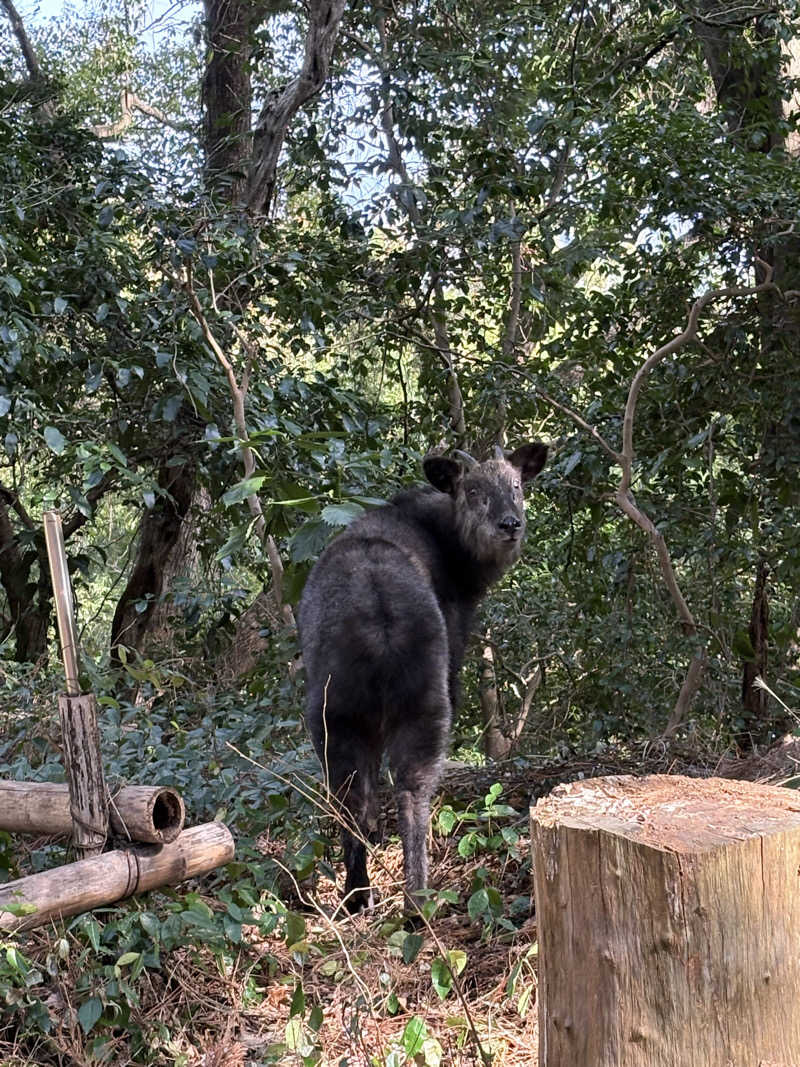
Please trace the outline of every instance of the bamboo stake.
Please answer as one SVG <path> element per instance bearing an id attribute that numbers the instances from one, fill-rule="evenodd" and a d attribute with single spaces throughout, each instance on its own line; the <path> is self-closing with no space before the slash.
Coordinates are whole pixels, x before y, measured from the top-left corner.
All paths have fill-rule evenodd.
<path id="1" fill-rule="evenodd" d="M 179 793 L 172 788 L 156 786 L 125 786 L 110 798 L 110 824 L 115 834 L 137 842 L 165 844 L 175 840 L 183 828 L 185 816 L 184 804 Z M 11 832 L 59 836 L 73 833 L 69 788 L 67 784 L 44 782 L 21 782 L 0 780 L 0 828 Z"/>
<path id="2" fill-rule="evenodd" d="M 113 851 L 19 879 L 0 887 L 0 930 L 9 931 L 29 930 L 49 922 L 115 903 L 135 894 L 204 874 L 232 860 L 234 853 L 234 841 L 225 824 L 213 822 L 184 830 L 174 842 L 164 845 L 144 845 Z"/>
<path id="3" fill-rule="evenodd" d="M 48 511 L 43 515 L 45 538 L 51 574 L 59 635 L 66 682 L 65 690 L 68 696 L 76 696 L 80 695 L 78 660 L 78 644 L 74 616 L 74 607 L 72 591 L 64 547 L 61 517 L 57 511 Z"/>
<path id="4" fill-rule="evenodd" d="M 72 592 L 69 576 L 60 515 L 52 511 L 44 514 L 44 525 L 66 681 L 66 693 L 59 696 L 59 709 L 64 747 L 65 765 L 70 792 L 73 842 L 80 856 L 85 857 L 102 852 L 108 832 L 108 810 L 101 755 L 94 694 L 79 694 L 78 648 Z"/>

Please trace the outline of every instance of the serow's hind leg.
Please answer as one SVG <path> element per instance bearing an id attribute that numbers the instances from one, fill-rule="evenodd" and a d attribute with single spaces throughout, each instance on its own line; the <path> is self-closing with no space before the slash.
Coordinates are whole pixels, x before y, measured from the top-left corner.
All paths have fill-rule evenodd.
<path id="1" fill-rule="evenodd" d="M 407 731 L 398 739 L 390 754 L 396 779 L 396 797 L 399 828 L 403 847 L 406 909 L 413 915 L 425 900 L 418 892 L 427 888 L 428 876 L 428 862 L 427 839 L 429 830 L 431 799 L 438 785 L 447 739 L 447 731 L 443 724 L 440 728 L 435 721 L 417 725 L 413 732 Z"/>
<path id="2" fill-rule="evenodd" d="M 351 914 L 374 905 L 376 897 L 369 883 L 367 867 L 366 841 L 371 840 L 375 827 L 377 767 L 365 766 L 360 762 L 356 767 L 352 752 L 346 761 L 342 759 L 334 760 L 331 766 L 331 786 L 340 822 L 346 875 L 344 905 Z"/>

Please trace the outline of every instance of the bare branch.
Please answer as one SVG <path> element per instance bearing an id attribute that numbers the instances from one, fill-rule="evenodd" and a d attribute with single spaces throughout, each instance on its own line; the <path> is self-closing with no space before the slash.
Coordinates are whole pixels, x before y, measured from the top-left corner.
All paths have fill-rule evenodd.
<path id="1" fill-rule="evenodd" d="M 44 80 L 39 62 L 32 44 L 27 34 L 20 16 L 12 0 L 0 0 L 7 14 L 13 30 L 21 49 L 29 75 L 32 81 L 40 82 Z"/>
<path id="2" fill-rule="evenodd" d="M 250 350 L 241 385 L 237 378 L 234 366 L 215 336 L 207 319 L 193 286 L 191 271 L 188 266 L 185 281 L 169 275 L 174 284 L 186 294 L 192 314 L 200 327 L 203 337 L 225 373 L 233 403 L 234 422 L 239 440 L 239 449 L 242 459 L 245 479 L 250 478 L 256 468 L 256 456 L 248 441 L 245 408 L 247 386 L 254 356 Z M 295 621 L 291 606 L 284 602 L 283 593 L 284 568 L 274 537 L 268 532 L 261 502 L 258 494 L 254 492 L 245 497 L 258 534 L 267 551 L 272 579 L 272 592 L 278 609 L 287 625 L 294 627 Z"/>
<path id="3" fill-rule="evenodd" d="M 621 452 L 623 475 L 620 491 L 627 491 L 631 484 L 634 455 L 633 444 L 633 427 L 637 401 L 642 388 L 651 370 L 667 356 L 675 352 L 697 338 L 699 319 L 704 309 L 711 303 L 721 298 L 754 295 L 775 288 L 773 281 L 773 268 L 762 260 L 756 259 L 764 272 L 764 281 L 754 286 L 732 287 L 707 291 L 693 303 L 685 329 L 651 354 L 640 367 L 631 383 L 623 417 L 623 440 Z"/>
<path id="4" fill-rule="evenodd" d="M 10 506 L 15 511 L 25 528 L 31 531 L 38 531 L 38 525 L 31 517 L 22 503 L 18 493 L 0 485 L 0 501 Z"/>
<path id="5" fill-rule="evenodd" d="M 622 466 L 622 457 L 605 439 L 594 426 L 585 421 L 579 414 L 554 399 L 537 385 L 536 392 L 547 404 L 565 414 L 580 428 L 591 435 L 603 449 L 618 465 Z"/>
<path id="6" fill-rule="evenodd" d="M 678 697 L 664 732 L 665 737 L 671 735 L 682 722 L 687 714 L 693 698 L 699 689 L 701 684 L 707 661 L 707 654 L 705 648 L 699 650 L 692 659 Z"/>
<path id="7" fill-rule="evenodd" d="M 622 477 L 613 498 L 620 510 L 647 534 L 656 551 L 663 579 L 673 601 L 684 632 L 688 635 L 697 635 L 697 623 L 679 586 L 666 541 L 651 519 L 636 504 L 631 491 L 634 455 L 633 434 L 637 402 L 643 387 L 652 369 L 665 358 L 691 342 L 697 341 L 700 316 L 710 303 L 723 298 L 755 295 L 768 290 L 776 290 L 771 266 L 758 258 L 755 262 L 764 272 L 764 280 L 756 286 L 731 287 L 706 291 L 692 304 L 685 329 L 651 354 L 638 369 L 630 385 L 623 417 L 622 450 L 617 453 L 595 428 L 575 412 L 554 400 L 537 386 L 537 393 L 548 404 L 566 415 L 583 430 L 591 435 L 622 469 Z M 694 655 L 665 731 L 670 734 L 680 725 L 701 683 L 707 659 L 706 649 L 700 649 Z"/>
<path id="8" fill-rule="evenodd" d="M 164 125 L 176 130 L 180 130 L 184 128 L 181 124 L 172 120 L 160 109 L 142 100 L 127 88 L 123 88 L 120 93 L 121 107 L 121 118 L 115 122 L 108 124 L 98 124 L 91 127 L 91 132 L 100 139 L 109 139 L 118 137 L 133 124 L 134 112 L 138 111 L 155 119 Z"/>
<path id="9" fill-rule="evenodd" d="M 511 280 L 509 306 L 501 349 L 504 359 L 508 360 L 512 358 L 516 347 L 519 330 L 521 303 L 522 277 L 522 262 L 521 239 L 511 243 Z"/>
<path id="10" fill-rule="evenodd" d="M 672 563 L 670 554 L 663 536 L 649 517 L 638 508 L 629 491 L 623 491 L 620 487 L 614 497 L 621 510 L 650 537 L 656 551 L 664 580 L 674 604 L 686 634 L 691 635 L 697 632 L 696 622 L 679 587 Z"/>
<path id="11" fill-rule="evenodd" d="M 311 0 L 308 6 L 309 18 L 303 63 L 297 75 L 281 89 L 269 94 L 255 127 L 253 144 L 254 158 L 247 189 L 247 208 L 252 213 L 267 213 L 274 195 L 278 161 L 289 124 L 299 109 L 310 99 L 320 91 L 326 81 L 340 23 L 346 0 Z"/>

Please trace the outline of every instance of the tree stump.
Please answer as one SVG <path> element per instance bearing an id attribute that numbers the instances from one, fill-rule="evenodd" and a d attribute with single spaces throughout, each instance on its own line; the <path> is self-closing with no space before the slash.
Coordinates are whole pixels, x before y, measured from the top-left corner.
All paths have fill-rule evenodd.
<path id="1" fill-rule="evenodd" d="M 539 1067 L 797 1067 L 800 1063 L 800 796 L 791 790 L 737 781 L 657 775 L 639 779 L 624 775 L 561 785 L 530 810 L 539 938 Z"/>

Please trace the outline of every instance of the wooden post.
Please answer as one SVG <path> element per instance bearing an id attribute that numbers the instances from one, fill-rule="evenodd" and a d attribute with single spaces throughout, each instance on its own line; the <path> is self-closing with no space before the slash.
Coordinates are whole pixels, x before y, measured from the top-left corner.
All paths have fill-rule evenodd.
<path id="1" fill-rule="evenodd" d="M 166 787 L 152 786 L 125 786 L 110 798 L 110 823 L 114 833 L 129 840 L 151 843 L 168 843 L 176 839 L 183 828 L 185 816 L 184 803 L 176 790 Z M 58 836 L 73 833 L 69 785 L 45 782 L 23 782 L 0 780 L 0 829 L 14 832 Z"/>
<path id="2" fill-rule="evenodd" d="M 78 650 L 71 585 L 69 577 L 60 516 L 57 512 L 46 512 L 44 516 L 45 536 L 51 573 L 59 634 L 66 680 L 66 693 L 60 695 L 58 700 L 64 750 L 65 766 L 70 792 L 73 828 L 72 837 L 78 855 L 85 857 L 102 852 L 108 832 L 108 809 L 101 757 L 95 698 L 93 694 L 79 694 Z"/>
<path id="3" fill-rule="evenodd" d="M 184 830 L 173 843 L 165 845 L 145 845 L 107 852 L 98 856 L 28 876 L 0 886 L 0 930 L 14 931 L 31 929 L 52 921 L 115 903 L 133 894 L 181 881 L 205 873 L 231 860 L 234 854 L 234 841 L 225 824 L 213 822 Z"/>
<path id="4" fill-rule="evenodd" d="M 657 775 L 644 778 L 608 777 L 560 786 L 530 810 L 539 939 L 539 1065 L 545 1067 L 796 1067 L 800 1060 L 800 795 L 790 790 L 744 782 Z"/>

